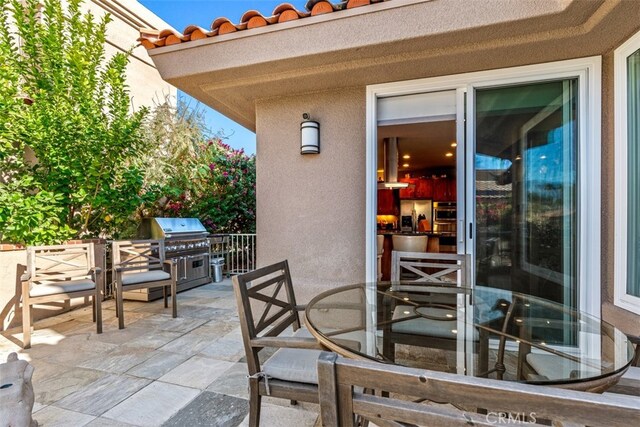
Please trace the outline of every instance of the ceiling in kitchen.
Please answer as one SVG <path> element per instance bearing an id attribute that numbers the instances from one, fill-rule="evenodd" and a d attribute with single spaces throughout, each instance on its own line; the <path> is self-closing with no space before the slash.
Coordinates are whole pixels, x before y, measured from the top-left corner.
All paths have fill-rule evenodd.
<path id="1" fill-rule="evenodd" d="M 399 172 L 400 177 L 406 172 L 431 168 L 448 167 L 456 167 L 455 148 L 451 147 L 452 143 L 456 141 L 456 124 L 455 120 L 422 123 L 378 126 L 378 170 L 383 169 L 384 159 L 382 154 L 383 138 L 398 137 L 398 144 L 400 161 Z M 411 156 L 410 160 L 405 160 L 401 157 L 407 154 Z M 447 152 L 454 153 L 453 157 L 446 157 Z M 408 168 L 401 166 L 405 162 L 409 164 Z"/>

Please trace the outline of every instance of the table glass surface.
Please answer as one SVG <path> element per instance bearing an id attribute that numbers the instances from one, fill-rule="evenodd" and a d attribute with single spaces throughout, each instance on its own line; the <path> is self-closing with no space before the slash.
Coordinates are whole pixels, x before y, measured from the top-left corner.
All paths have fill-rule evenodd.
<path id="1" fill-rule="evenodd" d="M 307 305 L 306 316 L 309 329 L 329 348 L 348 357 L 374 359 L 382 362 L 454 373 L 541 384 L 563 384 L 595 380 L 622 372 L 628 368 L 634 356 L 633 346 L 624 334 L 611 325 L 599 319 L 546 300 L 509 291 L 485 287 L 463 288 L 452 285 L 421 283 L 371 283 L 341 287 L 320 294 Z"/>

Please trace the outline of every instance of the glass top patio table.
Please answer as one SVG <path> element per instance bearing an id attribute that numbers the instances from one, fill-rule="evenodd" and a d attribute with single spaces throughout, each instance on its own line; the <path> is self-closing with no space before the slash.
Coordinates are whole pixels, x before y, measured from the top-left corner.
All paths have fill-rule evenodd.
<path id="1" fill-rule="evenodd" d="M 485 287 L 463 288 L 452 285 L 401 282 L 360 284 L 337 288 L 323 293 L 311 300 L 306 309 L 306 323 L 311 333 L 326 347 L 346 357 L 377 360 L 381 362 L 469 375 L 538 384 L 559 385 L 568 388 L 601 392 L 614 384 L 630 365 L 634 356 L 633 345 L 622 332 L 602 320 L 543 299 L 509 291 Z"/>

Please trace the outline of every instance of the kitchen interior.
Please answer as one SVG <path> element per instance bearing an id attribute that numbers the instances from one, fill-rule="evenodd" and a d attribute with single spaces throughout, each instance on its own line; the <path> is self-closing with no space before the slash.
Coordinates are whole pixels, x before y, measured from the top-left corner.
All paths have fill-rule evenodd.
<path id="1" fill-rule="evenodd" d="M 392 249 L 417 252 L 456 253 L 457 232 L 456 131 L 456 120 L 436 120 L 425 122 L 382 125 L 378 126 L 377 211 L 378 254 L 379 258 L 378 275 L 381 280 L 389 280 Z"/>

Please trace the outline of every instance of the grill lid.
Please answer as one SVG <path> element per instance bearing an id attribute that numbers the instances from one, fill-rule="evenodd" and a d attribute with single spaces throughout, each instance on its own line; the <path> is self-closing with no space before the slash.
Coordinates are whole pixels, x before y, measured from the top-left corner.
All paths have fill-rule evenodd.
<path id="1" fill-rule="evenodd" d="M 145 218 L 141 224 L 139 230 L 139 234 L 141 238 L 164 239 L 171 239 L 191 237 L 202 237 L 207 235 L 208 233 L 198 218 Z"/>

